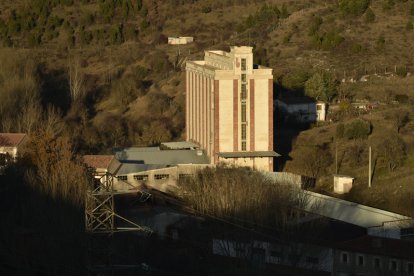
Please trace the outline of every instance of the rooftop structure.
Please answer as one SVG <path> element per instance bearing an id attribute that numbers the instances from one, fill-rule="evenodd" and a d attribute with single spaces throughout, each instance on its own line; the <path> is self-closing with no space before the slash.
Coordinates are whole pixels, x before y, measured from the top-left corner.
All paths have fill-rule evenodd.
<path id="1" fill-rule="evenodd" d="M 16 147 L 20 145 L 27 136 L 25 133 L 0 133 L 0 147 Z"/>
<path id="2" fill-rule="evenodd" d="M 83 158 L 84 163 L 89 167 L 91 167 L 97 169 L 107 169 L 114 158 L 114 156 L 112 155 L 84 155 Z"/>
<path id="3" fill-rule="evenodd" d="M 174 150 L 180 150 L 185 149 L 189 150 L 191 149 L 195 149 L 199 148 L 199 145 L 191 142 L 185 141 L 181 141 L 179 142 L 167 142 L 161 143 L 161 148 L 164 148 Z"/>
<path id="4" fill-rule="evenodd" d="M 366 229 L 370 235 L 401 239 L 401 230 L 412 225 L 413 221 L 410 217 L 395 213 L 379 209 L 356 203 L 328 196 L 308 191 L 304 191 L 307 197 L 307 204 L 305 207 L 305 211 L 306 211 L 337 220 L 362 227 Z"/>
<path id="5" fill-rule="evenodd" d="M 207 155 L 201 150 L 161 150 L 157 147 L 153 148 L 147 148 L 143 151 L 139 148 L 127 148 L 120 150 L 115 151 L 115 157 L 123 163 L 143 164 L 150 165 L 166 165 L 189 164 L 209 164 L 210 161 Z"/>
<path id="6" fill-rule="evenodd" d="M 233 46 L 228 53 L 220 50 L 206 51 L 204 60 L 196 61 L 188 61 L 186 65 L 186 140 L 199 144 L 201 149 L 205 150 L 212 164 L 223 162 L 230 163 L 235 165 L 252 167 L 264 171 L 273 171 L 273 159 L 276 155 L 273 150 L 273 80 L 272 69 L 253 64 L 253 56 L 252 47 L 243 46 L 239 47 Z"/>

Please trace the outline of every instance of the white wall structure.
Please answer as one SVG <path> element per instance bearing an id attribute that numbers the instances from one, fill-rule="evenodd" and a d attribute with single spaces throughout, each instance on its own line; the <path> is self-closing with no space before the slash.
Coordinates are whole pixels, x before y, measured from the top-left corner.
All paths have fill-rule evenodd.
<path id="1" fill-rule="evenodd" d="M 175 194 L 178 190 L 178 183 L 181 178 L 194 177 L 198 171 L 210 166 L 212 165 L 194 164 L 182 164 L 173 166 L 136 172 L 124 173 L 121 168 L 114 182 L 114 189 L 122 191 L 136 188 L 143 189 L 155 189 L 162 192 Z"/>
<path id="2" fill-rule="evenodd" d="M 182 45 L 186 44 L 191 43 L 195 40 L 194 39 L 193 37 L 168 37 L 168 44 L 173 45 Z"/>
<path id="3" fill-rule="evenodd" d="M 342 194 L 347 193 L 352 189 L 353 183 L 354 178 L 349 176 L 341 175 L 334 175 L 334 192 L 338 194 Z"/>
<path id="4" fill-rule="evenodd" d="M 407 229 L 413 226 L 414 224 L 413 218 L 399 214 L 344 200 L 308 191 L 304 191 L 306 199 L 306 204 L 303 209 L 304 211 L 333 219 L 361 227 L 367 229 L 368 234 L 376 236 L 399 239 L 402 237 L 401 233 L 401 229 Z"/>
<path id="5" fill-rule="evenodd" d="M 253 58 L 252 47 L 239 47 L 233 46 L 230 52 L 220 51 L 205 51 L 204 61 L 187 61 L 186 66 L 186 139 L 200 145 L 206 152 L 210 158 L 212 164 L 224 162 L 240 166 L 252 167 L 264 171 L 273 171 L 273 157 L 278 156 L 273 150 L 273 80 L 272 69 L 259 66 L 253 64 Z"/>

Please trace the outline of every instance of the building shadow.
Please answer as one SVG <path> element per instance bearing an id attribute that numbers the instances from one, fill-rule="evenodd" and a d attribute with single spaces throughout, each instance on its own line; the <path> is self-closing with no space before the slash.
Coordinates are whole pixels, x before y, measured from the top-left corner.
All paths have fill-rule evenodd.
<path id="1" fill-rule="evenodd" d="M 274 150 L 281 156 L 274 159 L 274 171 L 283 171 L 287 161 L 291 160 L 290 154 L 292 150 L 295 139 L 299 136 L 301 132 L 310 128 L 317 120 L 317 103 L 314 99 L 304 95 L 304 90 L 294 91 L 288 90 L 275 82 L 274 87 L 275 94 L 273 99 L 274 103 L 273 125 L 274 133 Z"/>

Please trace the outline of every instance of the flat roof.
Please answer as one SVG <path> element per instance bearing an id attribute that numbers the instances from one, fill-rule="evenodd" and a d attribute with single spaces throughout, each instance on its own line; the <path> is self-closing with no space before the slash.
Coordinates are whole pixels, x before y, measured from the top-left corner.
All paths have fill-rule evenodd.
<path id="1" fill-rule="evenodd" d="M 161 150 L 157 148 L 159 150 L 148 150 L 142 151 L 136 148 L 127 148 L 123 149 L 120 149 L 115 152 L 115 158 L 123 163 L 127 163 L 124 161 L 134 161 L 132 163 L 138 164 L 165 165 L 192 164 L 209 164 L 210 160 L 204 151 L 198 150 Z"/>
<path id="2" fill-rule="evenodd" d="M 169 149 L 184 149 L 199 148 L 199 145 L 196 144 L 192 142 L 186 141 L 181 141 L 177 142 L 169 142 L 161 143 L 161 146 L 163 146 Z"/>
<path id="3" fill-rule="evenodd" d="M 304 191 L 307 199 L 307 203 L 305 207 L 305 211 L 348 223 L 362 227 L 367 228 L 379 226 L 382 226 L 384 222 L 388 222 L 410 220 L 411 218 L 400 214 L 387 211 L 352 202 L 321 194 L 309 191 Z"/>
<path id="4" fill-rule="evenodd" d="M 258 157 L 277 157 L 281 156 L 281 155 L 273 151 L 243 151 L 241 152 L 221 152 L 217 155 L 220 157 L 227 158 L 239 158 Z"/>

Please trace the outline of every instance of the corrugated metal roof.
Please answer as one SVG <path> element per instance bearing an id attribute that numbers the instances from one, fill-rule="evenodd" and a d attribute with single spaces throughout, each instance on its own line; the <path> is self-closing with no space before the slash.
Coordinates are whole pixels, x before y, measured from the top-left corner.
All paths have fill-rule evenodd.
<path id="1" fill-rule="evenodd" d="M 255 152 L 250 151 L 247 151 L 243 152 L 221 152 L 217 155 L 220 157 L 227 158 L 239 158 L 258 157 L 275 157 L 282 156 L 277 153 L 273 151 L 253 151 Z"/>
<path id="2" fill-rule="evenodd" d="M 378 226 L 381 226 L 384 222 L 388 222 L 402 220 L 408 220 L 411 218 L 399 214 L 379 209 L 332 197 L 308 191 L 305 191 L 307 199 L 307 204 L 304 209 L 309 212 L 313 213 L 362 227 L 367 228 Z"/>
<path id="3" fill-rule="evenodd" d="M 124 161 L 133 161 L 137 164 L 156 164 L 165 165 L 188 164 L 209 164 L 210 162 L 208 157 L 203 151 L 197 150 L 169 150 L 147 151 L 141 151 L 129 148 L 128 148 L 115 152 L 115 157 L 122 162 L 125 163 Z M 203 154 L 199 155 L 200 151 Z"/>
<path id="4" fill-rule="evenodd" d="M 186 149 L 199 148 L 199 145 L 196 144 L 191 142 L 185 141 L 180 141 L 178 142 L 169 142 L 161 143 L 161 146 L 164 146 L 165 148 L 172 149 Z"/>

